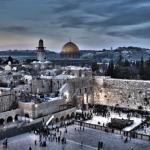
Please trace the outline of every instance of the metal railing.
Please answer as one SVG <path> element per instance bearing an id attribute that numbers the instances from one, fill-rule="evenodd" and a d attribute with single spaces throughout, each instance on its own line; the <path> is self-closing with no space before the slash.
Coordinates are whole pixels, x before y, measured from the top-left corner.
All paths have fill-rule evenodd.
<path id="1" fill-rule="evenodd" d="M 81 125 L 85 127 L 99 130 L 110 133 L 118 134 L 129 137 L 130 138 L 135 138 L 144 140 L 149 141 L 150 141 L 150 135 L 146 135 L 138 133 L 134 131 L 128 132 L 124 131 L 111 128 L 110 128 L 103 126 L 94 124 L 86 123 L 82 121 L 75 121 L 76 126 L 77 125 Z"/>

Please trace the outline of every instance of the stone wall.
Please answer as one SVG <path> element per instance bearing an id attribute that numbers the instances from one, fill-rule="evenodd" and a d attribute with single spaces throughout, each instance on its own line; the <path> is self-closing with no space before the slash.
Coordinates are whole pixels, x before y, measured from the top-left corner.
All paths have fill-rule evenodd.
<path id="1" fill-rule="evenodd" d="M 60 110 L 60 106 L 64 104 L 65 104 L 65 100 L 63 99 L 57 98 L 56 100 L 48 101 L 49 102 L 44 102 L 37 104 L 36 104 L 32 102 L 19 102 L 19 108 L 21 108 L 23 110 L 24 114 L 28 114 L 30 118 L 37 118 L 47 115 L 51 114 Z"/>
<path id="2" fill-rule="evenodd" d="M 116 79 L 99 77 L 95 77 L 94 86 L 94 103 L 96 103 L 106 105 L 123 107 L 135 109 L 137 109 L 142 106 L 143 110 L 150 110 L 150 81 L 134 80 L 130 80 Z"/>
<path id="3" fill-rule="evenodd" d="M 93 82 L 92 78 L 86 77 L 78 77 L 80 78 L 66 79 L 36 79 L 32 80 L 32 92 L 33 94 L 40 93 L 51 94 L 49 93 L 59 91 L 64 84 L 67 83 L 69 84 L 69 99 L 72 100 L 72 99 L 75 95 L 79 95 L 83 97 L 84 97 L 85 93 L 86 93 L 87 96 L 85 96 L 89 98 L 87 98 L 88 103 L 91 103 L 93 99 Z"/>
<path id="4" fill-rule="evenodd" d="M 14 95 L 12 90 L 8 88 L 0 88 L 0 114 L 1 112 L 10 111 L 8 110 L 13 109 L 15 101 L 16 101 L 15 96 L 16 95 Z"/>
<path id="5" fill-rule="evenodd" d="M 65 104 L 65 100 L 61 99 L 57 98 L 59 99 L 53 101 L 42 103 L 38 105 L 36 105 L 35 110 L 35 117 L 39 117 L 50 114 L 54 113 L 60 110 L 60 106 L 64 104 Z"/>
<path id="6" fill-rule="evenodd" d="M 83 77 L 85 78 L 80 77 L 82 78 L 73 79 L 75 80 L 70 80 L 69 83 L 71 86 L 72 92 L 71 94 L 73 99 L 73 96 L 75 96 L 79 98 L 78 100 L 78 104 L 79 103 L 81 104 L 82 102 L 86 104 L 89 103 L 93 103 L 93 79 L 88 77 Z"/>
<path id="7" fill-rule="evenodd" d="M 1 113 L 0 114 L 0 126 L 3 125 L 4 125 L 10 122 L 15 122 L 13 121 L 18 120 L 18 116 L 21 116 L 22 114 L 22 110 L 20 109 L 16 109 L 14 110 L 8 111 Z"/>

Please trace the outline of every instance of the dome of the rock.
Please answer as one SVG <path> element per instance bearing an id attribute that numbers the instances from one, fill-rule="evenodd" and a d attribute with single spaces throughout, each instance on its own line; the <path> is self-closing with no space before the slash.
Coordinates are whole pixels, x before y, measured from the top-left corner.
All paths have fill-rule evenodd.
<path id="1" fill-rule="evenodd" d="M 78 46 L 74 43 L 70 41 L 71 42 L 67 42 L 63 47 L 61 52 L 61 56 L 63 57 L 67 57 L 74 58 L 79 57 L 79 50 Z"/>

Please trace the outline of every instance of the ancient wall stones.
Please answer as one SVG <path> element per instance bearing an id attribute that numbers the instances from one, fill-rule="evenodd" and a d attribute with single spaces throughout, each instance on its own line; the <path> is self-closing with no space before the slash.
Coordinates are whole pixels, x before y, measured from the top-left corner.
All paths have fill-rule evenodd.
<path id="1" fill-rule="evenodd" d="M 94 86 L 94 102 L 100 104 L 114 106 L 125 107 L 129 108 L 136 109 L 150 110 L 150 81 L 134 80 L 129 80 L 117 79 L 107 78 L 95 77 Z"/>

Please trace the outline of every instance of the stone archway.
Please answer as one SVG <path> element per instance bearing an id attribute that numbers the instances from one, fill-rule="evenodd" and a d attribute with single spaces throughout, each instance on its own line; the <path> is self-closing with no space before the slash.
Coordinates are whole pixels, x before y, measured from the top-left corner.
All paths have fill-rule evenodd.
<path id="1" fill-rule="evenodd" d="M 68 113 L 66 117 L 67 120 L 70 119 L 70 115 Z"/>
<path id="2" fill-rule="evenodd" d="M 63 121 L 64 120 L 64 116 L 61 116 L 60 121 Z"/>
<path id="3" fill-rule="evenodd" d="M 73 111 L 71 114 L 71 118 L 74 118 L 75 117 L 75 113 Z"/>
<path id="4" fill-rule="evenodd" d="M 2 117 L 0 120 L 0 126 L 4 125 L 4 119 Z"/>
<path id="5" fill-rule="evenodd" d="M 28 113 L 26 113 L 25 116 L 26 118 L 30 118 Z"/>
<path id="6" fill-rule="evenodd" d="M 59 121 L 58 117 L 57 119 L 56 117 L 55 122 L 58 123 Z"/>
<path id="7" fill-rule="evenodd" d="M 13 122 L 13 117 L 11 116 L 10 115 L 7 119 L 7 123 L 9 123 Z"/>
<path id="8" fill-rule="evenodd" d="M 16 114 L 15 117 L 15 121 L 18 121 L 18 116 L 20 115 Z"/>

